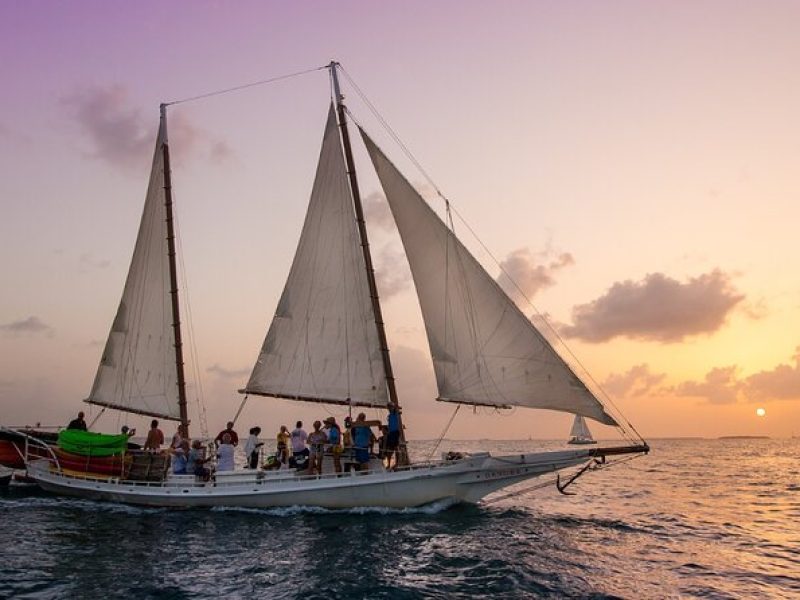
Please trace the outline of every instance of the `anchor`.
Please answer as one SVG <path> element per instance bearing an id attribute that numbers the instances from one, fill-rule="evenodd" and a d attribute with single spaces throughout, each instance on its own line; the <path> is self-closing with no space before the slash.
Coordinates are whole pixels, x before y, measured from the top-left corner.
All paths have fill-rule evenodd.
<path id="1" fill-rule="evenodd" d="M 577 495 L 574 493 L 565 491 L 567 487 L 573 483 L 582 475 L 587 471 L 602 464 L 600 460 L 595 459 L 589 462 L 566 481 L 565 483 L 561 484 L 560 478 L 560 474 L 557 475 L 556 486 L 559 492 L 564 495 Z"/>

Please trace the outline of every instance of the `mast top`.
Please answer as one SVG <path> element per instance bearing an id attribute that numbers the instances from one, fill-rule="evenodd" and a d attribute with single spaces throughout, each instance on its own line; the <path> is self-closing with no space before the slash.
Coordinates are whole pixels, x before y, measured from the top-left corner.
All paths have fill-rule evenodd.
<path id="1" fill-rule="evenodd" d="M 338 79 L 337 68 L 341 65 L 335 61 L 331 61 L 328 66 L 331 74 L 333 90 L 334 90 L 334 100 L 337 106 L 341 104 L 344 98 L 341 92 Z"/>

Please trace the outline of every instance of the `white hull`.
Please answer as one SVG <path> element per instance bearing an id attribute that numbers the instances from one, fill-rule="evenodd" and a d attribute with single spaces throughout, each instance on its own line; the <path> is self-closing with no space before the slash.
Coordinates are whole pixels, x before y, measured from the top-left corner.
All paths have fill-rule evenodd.
<path id="1" fill-rule="evenodd" d="M 324 475 L 320 477 L 298 476 L 292 471 L 277 471 L 271 472 L 241 471 L 217 474 L 214 481 L 203 483 L 190 476 L 171 476 L 164 482 L 153 483 L 94 478 L 61 473 L 46 460 L 38 460 L 29 464 L 29 473 L 43 489 L 63 495 L 155 507 L 228 507 L 271 508 L 299 505 L 335 509 L 361 507 L 411 508 L 441 501 L 456 503 L 476 503 L 483 497 L 504 487 L 545 474 L 581 464 L 591 457 L 591 452 L 576 450 L 493 457 L 488 454 L 474 455 L 460 460 L 426 464 L 396 471 L 376 471 L 365 474 Z"/>

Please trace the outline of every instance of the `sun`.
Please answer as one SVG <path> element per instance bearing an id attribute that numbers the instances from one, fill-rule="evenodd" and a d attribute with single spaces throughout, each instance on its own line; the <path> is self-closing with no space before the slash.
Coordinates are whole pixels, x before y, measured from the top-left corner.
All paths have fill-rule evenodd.
<path id="1" fill-rule="evenodd" d="M 758 417 L 763 417 L 766 415 L 766 411 L 764 408 L 758 407 L 755 412 Z"/>

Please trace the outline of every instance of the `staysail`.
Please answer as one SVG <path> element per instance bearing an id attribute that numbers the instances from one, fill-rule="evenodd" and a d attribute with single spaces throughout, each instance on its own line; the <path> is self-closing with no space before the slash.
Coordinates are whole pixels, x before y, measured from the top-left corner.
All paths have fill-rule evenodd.
<path id="1" fill-rule="evenodd" d="M 307 401 L 368 406 L 386 406 L 388 397 L 380 346 L 370 296 L 365 266 L 335 113 L 332 104 L 328 116 L 318 166 L 305 221 L 289 276 L 274 317 L 244 393 Z"/>
<path id="2" fill-rule="evenodd" d="M 513 405 L 562 411 L 587 416 L 609 425 L 617 424 L 591 392 L 443 222 L 363 130 L 360 130 L 382 185 L 400 234 L 411 269 L 425 324 L 441 401 L 494 406 Z"/>
<path id="3" fill-rule="evenodd" d="M 166 121 L 162 118 L 158 134 L 145 203 L 131 263 L 120 303 L 107 340 L 90 395 L 86 402 L 129 412 L 180 420 L 180 414 L 170 278 L 165 180 L 165 167 L 163 147 L 167 142 Z"/>

